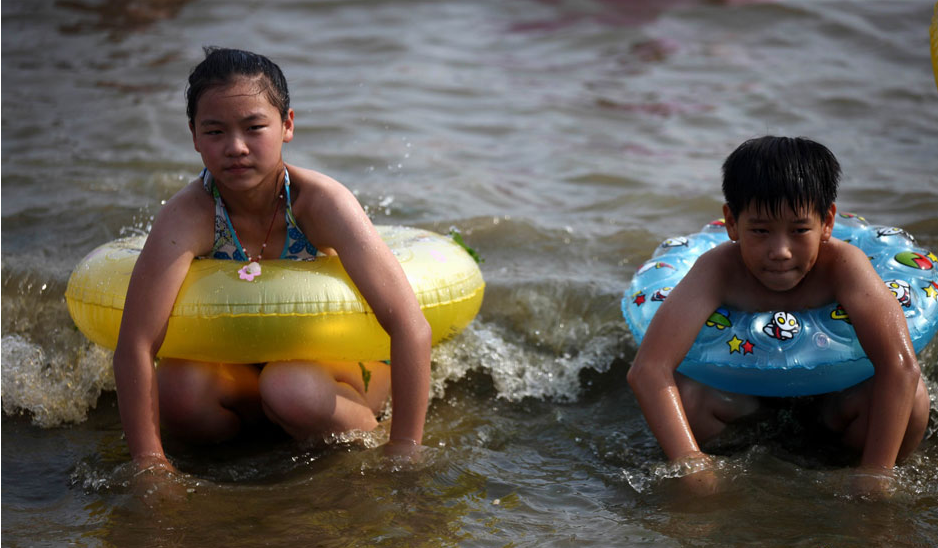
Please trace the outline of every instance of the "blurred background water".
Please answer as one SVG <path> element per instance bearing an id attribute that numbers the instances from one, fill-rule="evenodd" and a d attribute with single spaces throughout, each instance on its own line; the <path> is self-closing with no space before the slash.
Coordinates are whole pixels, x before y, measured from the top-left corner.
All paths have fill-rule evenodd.
<path id="1" fill-rule="evenodd" d="M 845 170 L 838 207 L 912 232 L 924 247 L 938 250 L 938 97 L 928 58 L 929 1 L 797 1 L 772 2 L 561 0 L 474 1 L 21 0 L 2 3 L 2 530 L 4 546 L 246 546 L 270 545 L 369 546 L 725 546 L 931 546 L 938 541 L 938 405 L 922 448 L 898 469 L 895 496 L 876 502 L 854 500 L 846 487 L 849 456 L 799 416 L 797 405 L 730 433 L 716 449 L 731 489 L 709 500 L 683 496 L 624 379 L 636 347 L 619 313 L 619 299 L 635 269 L 665 237 L 693 232 L 720 214 L 720 164 L 741 141 L 764 134 L 805 135 L 830 146 Z M 382 434 L 338 441 L 326 448 L 281 441 L 262 441 L 203 451 L 166 441 L 171 458 L 187 476 L 188 502 L 149 510 L 135 493 L 116 407 L 109 353 L 86 342 L 69 319 L 62 297 L 70 270 L 90 249 L 120 236 L 145 232 L 160 205 L 202 167 L 187 131 L 183 95 L 185 79 L 206 45 L 238 47 L 264 53 L 280 64 L 289 79 L 298 130 L 285 152 L 286 161 L 324 171 L 352 188 L 376 223 L 412 225 L 444 232 L 454 225 L 485 259 L 486 299 L 480 315 L 466 332 L 434 349 L 433 394 L 426 433 L 427 459 L 417 469 L 388 462 L 372 447 Z M 938 342 L 919 355 L 935 400 Z"/>

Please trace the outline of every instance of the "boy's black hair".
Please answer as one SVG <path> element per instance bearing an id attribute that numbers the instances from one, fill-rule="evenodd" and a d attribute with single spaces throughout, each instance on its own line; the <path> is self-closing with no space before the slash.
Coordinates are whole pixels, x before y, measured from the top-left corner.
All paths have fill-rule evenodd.
<path id="1" fill-rule="evenodd" d="M 186 91 L 188 123 L 194 124 L 198 100 L 204 92 L 213 87 L 231 83 L 239 77 L 258 78 L 259 84 L 270 102 L 280 113 L 282 120 L 286 118 L 291 104 L 286 80 L 280 68 L 267 57 L 247 51 L 210 46 L 204 48 L 206 58 L 194 68 L 189 76 Z"/>
<path id="2" fill-rule="evenodd" d="M 723 163 L 723 195 L 732 214 L 738 218 L 741 212 L 753 203 L 761 211 L 778 216 L 784 204 L 797 213 L 807 209 L 816 212 L 823 219 L 836 199 L 838 185 L 841 172 L 840 165 L 831 151 L 819 143 L 803 138 L 766 136 L 745 141 Z"/>

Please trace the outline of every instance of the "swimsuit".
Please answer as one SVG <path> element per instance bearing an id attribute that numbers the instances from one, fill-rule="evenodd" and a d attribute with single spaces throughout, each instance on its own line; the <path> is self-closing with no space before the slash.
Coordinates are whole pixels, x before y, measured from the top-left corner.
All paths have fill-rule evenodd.
<path id="1" fill-rule="evenodd" d="M 248 261 L 248 257 L 238 239 L 226 210 L 224 202 L 219 192 L 212 175 L 207 169 L 203 169 L 200 175 L 205 191 L 212 195 L 215 201 L 214 244 L 210 257 L 216 259 L 243 261 Z M 284 187 L 286 194 L 285 218 L 287 225 L 287 235 L 283 250 L 280 255 L 279 259 L 312 260 L 317 256 L 317 249 L 308 240 L 299 227 L 293 215 L 290 194 L 290 183 L 288 171 L 284 167 Z"/>

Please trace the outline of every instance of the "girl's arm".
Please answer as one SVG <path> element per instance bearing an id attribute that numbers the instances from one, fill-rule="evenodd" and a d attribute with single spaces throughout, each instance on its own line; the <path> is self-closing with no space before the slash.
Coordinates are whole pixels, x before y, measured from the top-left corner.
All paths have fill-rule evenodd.
<path id="1" fill-rule="evenodd" d="M 866 437 L 861 459 L 861 467 L 891 469 L 895 464 L 911 416 L 914 398 L 921 374 L 911 341 L 906 320 L 898 302 L 882 281 L 862 251 L 845 244 L 842 259 L 837 265 L 836 297 L 848 314 L 860 343 L 874 367 L 873 383 Z"/>
<path id="2" fill-rule="evenodd" d="M 210 225 L 200 224 L 198 212 L 186 195 L 191 193 L 191 186 L 173 198 L 161 209 L 133 270 L 127 294 L 113 363 L 121 420 L 133 460 L 142 467 L 158 464 L 167 464 L 160 439 L 158 394 L 154 364 L 154 358 L 163 340 L 169 316 L 179 289 L 198 248 L 200 237 L 199 231 Z"/>
<path id="3" fill-rule="evenodd" d="M 295 173 L 305 181 L 316 180 L 305 187 L 293 208 L 303 228 L 310 227 L 309 235 L 315 235 L 318 247 L 329 247 L 336 251 L 346 271 L 374 312 L 379 323 L 391 338 L 391 383 L 393 403 L 393 419 L 390 437 L 392 444 L 412 445 L 421 443 L 429 395 L 431 331 L 411 286 L 398 261 L 380 237 L 355 197 L 344 186 L 325 176 L 290 166 L 291 176 Z"/>

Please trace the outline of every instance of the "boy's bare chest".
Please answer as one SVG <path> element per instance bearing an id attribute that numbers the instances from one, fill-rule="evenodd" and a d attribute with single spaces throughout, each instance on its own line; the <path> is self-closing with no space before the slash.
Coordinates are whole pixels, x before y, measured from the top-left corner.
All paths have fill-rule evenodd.
<path id="1" fill-rule="evenodd" d="M 791 311 L 815 308 L 831 303 L 835 300 L 835 293 L 831 284 L 826 282 L 826 277 L 820 272 L 812 269 L 794 288 L 784 291 L 774 291 L 768 288 L 749 272 L 743 272 L 732 275 L 726 286 L 725 304 L 731 307 L 748 311 Z"/>

